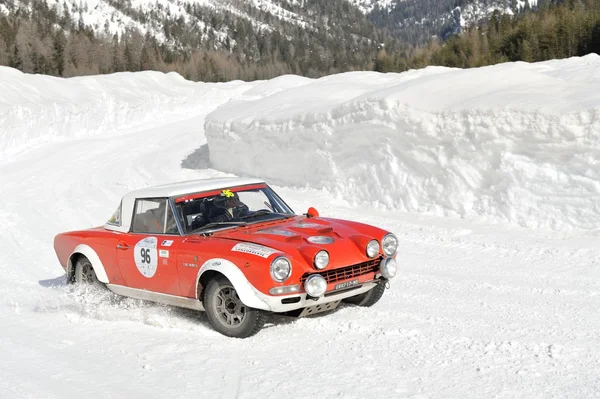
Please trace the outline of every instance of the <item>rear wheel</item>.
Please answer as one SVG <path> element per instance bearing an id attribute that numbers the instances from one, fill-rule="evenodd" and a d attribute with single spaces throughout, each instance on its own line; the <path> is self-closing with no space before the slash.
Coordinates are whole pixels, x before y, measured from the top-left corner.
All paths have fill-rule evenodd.
<path id="1" fill-rule="evenodd" d="M 222 334 L 230 337 L 245 338 L 256 334 L 264 325 L 266 318 L 265 313 L 261 310 L 248 307 L 241 301 L 234 287 L 229 280 L 222 276 L 211 279 L 206 287 L 204 294 L 204 305 L 207 316 L 214 329 Z"/>
<path id="2" fill-rule="evenodd" d="M 364 293 L 351 297 L 347 298 L 343 300 L 344 302 L 364 307 L 368 307 L 372 306 L 379 301 L 383 294 L 385 290 L 385 286 L 382 284 L 377 284 L 374 288 Z"/>
<path id="3" fill-rule="evenodd" d="M 99 285 L 101 284 L 96 275 L 91 262 L 87 258 L 83 257 L 79 257 L 77 261 L 75 266 L 74 279 L 77 284 L 92 285 Z"/>

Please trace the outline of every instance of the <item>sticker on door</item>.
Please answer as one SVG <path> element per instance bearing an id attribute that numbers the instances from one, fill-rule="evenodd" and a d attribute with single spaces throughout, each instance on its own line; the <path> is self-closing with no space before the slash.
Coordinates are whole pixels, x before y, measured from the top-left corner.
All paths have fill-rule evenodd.
<path id="1" fill-rule="evenodd" d="M 151 278 L 156 274 L 158 260 L 157 251 L 157 245 L 158 241 L 156 237 L 147 237 L 138 242 L 135 246 L 134 251 L 134 259 L 137 268 L 144 277 Z"/>

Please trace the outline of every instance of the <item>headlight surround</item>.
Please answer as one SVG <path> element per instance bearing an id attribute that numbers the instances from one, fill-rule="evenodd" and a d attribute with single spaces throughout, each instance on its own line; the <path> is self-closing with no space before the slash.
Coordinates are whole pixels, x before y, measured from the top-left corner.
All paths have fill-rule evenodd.
<path id="1" fill-rule="evenodd" d="M 383 277 L 387 279 L 390 279 L 394 277 L 397 273 L 397 263 L 396 259 L 392 258 L 386 258 L 381 262 L 380 267 L 380 272 Z"/>
<path id="2" fill-rule="evenodd" d="M 276 258 L 271 262 L 270 269 L 270 274 L 273 280 L 280 283 L 285 281 L 291 276 L 292 268 L 291 262 L 285 257 L 281 256 Z"/>
<path id="3" fill-rule="evenodd" d="M 398 241 L 397 237 L 393 234 L 389 233 L 384 236 L 384 237 L 382 241 L 382 246 L 384 253 L 388 256 L 392 256 L 396 254 L 398 247 Z"/>
<path id="4" fill-rule="evenodd" d="M 329 254 L 326 250 L 322 250 L 318 252 L 317 252 L 314 258 L 314 262 L 313 262 L 315 267 L 320 270 L 323 269 L 328 266 L 330 258 L 329 259 Z"/>
<path id="5" fill-rule="evenodd" d="M 325 278 L 318 274 L 313 274 L 308 277 L 305 282 L 304 285 L 305 290 L 308 295 L 314 297 L 321 297 L 325 292 L 327 288 L 327 282 Z"/>
<path id="6" fill-rule="evenodd" d="M 379 254 L 380 246 L 379 247 L 379 242 L 376 240 L 371 240 L 367 245 L 366 249 L 366 253 L 369 258 L 373 258 Z"/>

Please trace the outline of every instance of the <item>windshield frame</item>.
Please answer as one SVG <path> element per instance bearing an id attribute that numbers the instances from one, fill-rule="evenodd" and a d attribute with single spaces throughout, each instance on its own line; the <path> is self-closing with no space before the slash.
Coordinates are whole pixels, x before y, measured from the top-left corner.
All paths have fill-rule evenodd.
<path id="1" fill-rule="evenodd" d="M 179 227 L 182 236 L 197 235 L 207 235 L 217 231 L 250 226 L 260 223 L 286 219 L 297 216 L 290 206 L 269 186 L 265 183 L 255 184 L 227 187 L 215 190 L 188 194 L 171 198 L 175 211 L 175 218 Z M 269 202 L 269 208 L 273 207 L 272 212 L 258 215 L 256 220 L 249 218 L 235 218 L 231 220 L 232 224 L 228 225 L 215 226 L 204 230 L 192 229 L 190 224 L 185 221 L 189 214 L 184 213 L 184 205 L 201 199 L 206 203 L 211 201 L 212 197 L 219 195 L 224 190 L 230 190 L 231 192 L 238 193 L 248 191 L 261 191 L 265 196 Z M 208 220 L 205 225 L 211 224 Z M 275 214 L 277 217 L 270 217 Z M 199 226 L 200 229 L 204 226 Z"/>

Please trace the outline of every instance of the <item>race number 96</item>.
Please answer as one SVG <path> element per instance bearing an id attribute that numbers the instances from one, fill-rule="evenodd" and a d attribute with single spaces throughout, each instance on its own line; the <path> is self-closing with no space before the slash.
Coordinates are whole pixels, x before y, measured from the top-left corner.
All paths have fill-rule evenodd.
<path id="1" fill-rule="evenodd" d="M 137 243 L 134 249 L 134 258 L 136 266 L 142 275 L 148 278 L 153 277 L 156 272 L 158 260 L 157 251 L 157 237 L 147 237 Z"/>
<path id="2" fill-rule="evenodd" d="M 149 248 L 140 248 L 141 262 L 142 263 L 150 264 L 151 262 L 151 252 L 150 254 L 151 249 Z"/>

